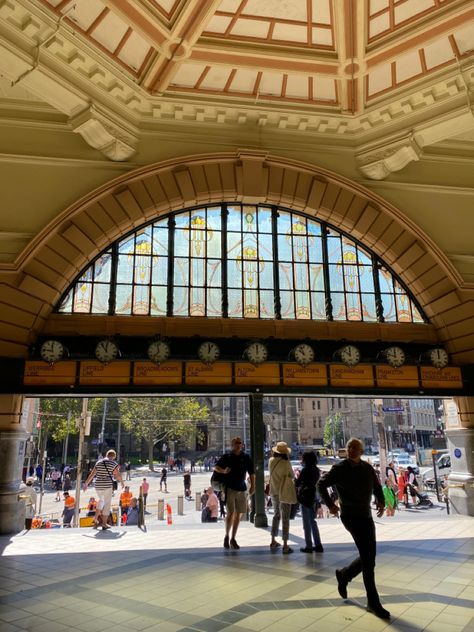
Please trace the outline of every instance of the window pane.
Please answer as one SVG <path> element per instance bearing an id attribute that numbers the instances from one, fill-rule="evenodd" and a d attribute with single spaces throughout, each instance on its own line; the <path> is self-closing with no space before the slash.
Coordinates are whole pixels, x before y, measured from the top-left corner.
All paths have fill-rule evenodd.
<path id="1" fill-rule="evenodd" d="M 167 288 L 163 286 L 156 286 L 151 288 L 151 303 L 150 314 L 158 316 L 166 315 L 167 311 Z"/>
<path id="2" fill-rule="evenodd" d="M 207 316 L 212 317 L 222 317 L 222 293 L 221 289 L 207 289 Z"/>
<path id="3" fill-rule="evenodd" d="M 149 287 L 141 286 L 135 286 L 134 289 L 133 300 L 132 313 L 138 315 L 147 315 L 149 312 Z"/>
<path id="4" fill-rule="evenodd" d="M 266 289 L 273 289 L 273 266 L 268 262 L 261 264 L 261 271 L 259 277 L 259 284 L 260 288 Z"/>
<path id="5" fill-rule="evenodd" d="M 386 269 L 382 268 L 379 271 L 379 284 L 381 293 L 393 293 L 393 287 L 392 276 Z"/>
<path id="6" fill-rule="evenodd" d="M 189 275 L 188 271 L 189 259 L 177 258 L 174 261 L 174 286 L 187 286 L 189 283 Z"/>
<path id="7" fill-rule="evenodd" d="M 412 321 L 410 305 L 410 302 L 406 294 L 397 294 L 396 296 L 398 319 L 399 322 L 410 322 Z"/>
<path id="8" fill-rule="evenodd" d="M 215 231 L 221 231 L 221 222 L 222 210 L 220 205 L 215 207 L 209 207 L 207 210 L 207 225 L 209 230 Z"/>
<path id="9" fill-rule="evenodd" d="M 274 307 L 274 295 L 272 291 L 264 290 L 260 292 L 260 318 L 275 318 Z"/>
<path id="10" fill-rule="evenodd" d="M 312 302 L 312 318 L 315 319 L 326 320 L 326 309 L 325 304 L 326 298 L 324 293 L 318 292 L 314 292 L 311 294 Z"/>
<path id="11" fill-rule="evenodd" d="M 116 314 L 130 314 L 132 307 L 132 285 L 117 285 L 116 292 L 116 308 L 115 310 Z"/>
<path id="12" fill-rule="evenodd" d="M 290 213 L 284 211 L 278 210 L 277 227 L 277 231 L 279 235 L 287 235 L 290 231 L 291 221 L 291 217 Z"/>
<path id="13" fill-rule="evenodd" d="M 385 294 L 381 295 L 382 300 L 384 321 L 389 322 L 396 322 L 396 315 L 395 304 L 393 295 Z"/>
<path id="14" fill-rule="evenodd" d="M 221 232 L 211 231 L 207 231 L 207 257 L 221 257 L 222 247 Z"/>
<path id="15" fill-rule="evenodd" d="M 110 282 L 111 270 L 111 252 L 106 253 L 97 259 L 94 265 L 94 280 L 99 282 L 106 283 Z"/>
<path id="16" fill-rule="evenodd" d="M 207 285 L 215 287 L 221 287 L 222 283 L 221 274 L 221 261 L 219 260 L 211 259 L 207 261 Z"/>
<path id="17" fill-rule="evenodd" d="M 136 255 L 135 258 L 134 281 L 137 284 L 143 285 L 146 284 L 150 284 L 151 278 L 151 272 L 152 258 L 148 256 Z"/>
<path id="18" fill-rule="evenodd" d="M 257 289 L 244 289 L 243 296 L 243 312 L 244 318 L 259 318 L 259 294 Z"/>
<path id="19" fill-rule="evenodd" d="M 308 239 L 309 248 L 308 252 L 309 260 L 315 263 L 323 263 L 322 244 L 322 240 L 319 236 L 313 237 L 310 236 Z"/>
<path id="20" fill-rule="evenodd" d="M 359 271 L 360 285 L 361 291 L 368 292 L 375 292 L 374 285 L 373 274 L 372 267 L 364 266 L 360 266 Z"/>
<path id="21" fill-rule="evenodd" d="M 279 234 L 278 239 L 278 256 L 280 261 L 292 261 L 291 239 L 284 235 Z"/>
<path id="22" fill-rule="evenodd" d="M 310 297 L 309 292 L 295 292 L 295 298 L 296 306 L 295 304 L 296 312 L 296 319 L 311 319 Z"/>
<path id="23" fill-rule="evenodd" d="M 305 264 L 294 264 L 295 276 L 295 290 L 309 290 L 309 285 L 308 266 Z"/>
<path id="24" fill-rule="evenodd" d="M 346 293 L 347 314 L 348 320 L 355 320 L 359 321 L 362 320 L 362 315 L 361 311 L 360 298 L 358 293 Z"/>
<path id="25" fill-rule="evenodd" d="M 179 213 L 174 216 L 175 224 L 176 229 L 181 229 L 188 228 L 190 219 L 189 218 L 189 212 L 185 212 L 183 213 Z"/>
<path id="26" fill-rule="evenodd" d="M 168 230 L 161 230 L 154 227 L 152 247 L 154 255 L 168 255 Z"/>
<path id="27" fill-rule="evenodd" d="M 228 231 L 235 231 L 240 232 L 242 225 L 241 217 L 242 219 L 242 214 L 240 206 L 236 207 L 229 206 L 228 209 L 227 223 L 228 227 Z"/>
<path id="28" fill-rule="evenodd" d="M 176 230 L 175 235 L 174 252 L 175 256 L 189 256 L 189 231 L 185 230 Z"/>
<path id="29" fill-rule="evenodd" d="M 234 260 L 228 260 L 227 264 L 228 286 L 232 288 L 242 288 L 242 277 L 241 262 Z"/>
<path id="30" fill-rule="evenodd" d="M 330 284 L 331 292 L 336 291 L 343 291 L 344 289 L 343 285 L 342 268 L 341 266 L 331 265 L 330 264 L 329 269 Z"/>
<path id="31" fill-rule="evenodd" d="M 375 298 L 374 294 L 362 294 L 361 298 L 362 302 L 362 308 L 363 320 L 369 322 L 376 322 L 377 320 L 376 313 L 376 309 Z"/>
<path id="32" fill-rule="evenodd" d="M 358 246 L 357 251 L 359 264 L 364 265 L 372 266 L 372 261 L 370 256 L 364 251 L 359 247 Z"/>
<path id="33" fill-rule="evenodd" d="M 344 298 L 344 295 L 340 293 L 332 294 L 331 295 L 333 310 L 333 320 L 347 320 L 346 310 Z"/>
<path id="34" fill-rule="evenodd" d="M 168 256 L 161 256 L 157 257 L 152 257 L 152 283 L 156 285 L 163 285 L 167 283 L 168 267 Z"/>
<path id="35" fill-rule="evenodd" d="M 119 255 L 118 259 L 117 276 L 117 283 L 132 283 L 134 257 L 131 255 Z"/>
<path id="36" fill-rule="evenodd" d="M 191 287 L 189 290 L 190 298 L 190 316 L 201 317 L 206 316 L 205 295 L 205 289 L 200 287 L 196 288 Z"/>
<path id="37" fill-rule="evenodd" d="M 324 269 L 322 265 L 311 265 L 309 273 L 310 275 L 310 284 L 312 290 L 324 291 Z"/>
<path id="38" fill-rule="evenodd" d="M 413 305 L 413 301 L 412 304 L 412 309 L 413 317 L 413 321 L 418 323 L 422 323 L 425 321 L 424 320 L 417 308 Z"/>
<path id="39" fill-rule="evenodd" d="M 71 289 L 62 300 L 58 308 L 58 311 L 64 313 L 70 313 L 72 309 L 72 300 L 73 290 Z"/>
<path id="40" fill-rule="evenodd" d="M 293 292 L 281 292 L 280 300 L 281 304 L 281 315 L 282 319 L 295 319 L 294 301 L 294 297 Z"/>
<path id="41" fill-rule="evenodd" d="M 92 291 L 92 283 L 78 283 L 75 289 L 74 296 L 73 311 L 76 313 L 90 313 Z"/>
<path id="42" fill-rule="evenodd" d="M 329 235 L 327 239 L 328 249 L 328 261 L 331 263 L 336 263 L 340 264 L 342 260 L 341 247 L 341 241 L 340 237 L 329 237 Z"/>
<path id="43" fill-rule="evenodd" d="M 271 233 L 272 231 L 271 210 L 267 208 L 259 207 L 258 210 L 258 229 L 260 233 Z"/>
<path id="44" fill-rule="evenodd" d="M 242 317 L 242 294 L 241 290 L 228 290 L 228 311 L 229 317 L 233 317 L 240 318 Z"/>
<path id="45" fill-rule="evenodd" d="M 259 259 L 269 261 L 273 261 L 273 251 L 272 236 L 267 234 L 259 235 L 259 249 L 258 256 L 259 254 Z"/>
<path id="46" fill-rule="evenodd" d="M 293 282 L 293 268 L 291 264 L 286 264 L 280 263 L 278 267 L 279 275 L 279 280 L 280 290 L 292 289 L 294 285 Z"/>
<path id="47" fill-rule="evenodd" d="M 135 245 L 135 236 L 133 235 L 118 243 L 118 248 L 119 254 L 132 254 L 134 253 Z"/>
<path id="48" fill-rule="evenodd" d="M 188 284 L 192 287 L 203 286 L 205 285 L 205 278 L 206 264 L 205 260 L 193 258 L 190 262 L 190 276 Z"/>
<path id="49" fill-rule="evenodd" d="M 188 288 L 182 287 L 175 287 L 173 295 L 174 300 L 173 307 L 173 314 L 176 316 L 189 316 L 188 305 Z"/>
<path id="50" fill-rule="evenodd" d="M 92 313 L 101 313 L 105 314 L 108 313 L 109 306 L 109 302 L 110 286 L 107 284 L 95 284 L 93 290 Z"/>
<path id="51" fill-rule="evenodd" d="M 229 257 L 236 258 L 237 256 L 241 256 L 241 233 L 237 233 L 229 232 L 227 235 L 227 256 Z"/>

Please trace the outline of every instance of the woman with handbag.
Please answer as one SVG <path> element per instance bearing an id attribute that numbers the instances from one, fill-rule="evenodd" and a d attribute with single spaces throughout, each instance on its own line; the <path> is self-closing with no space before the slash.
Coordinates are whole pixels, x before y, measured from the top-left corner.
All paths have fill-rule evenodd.
<path id="1" fill-rule="evenodd" d="M 305 451 L 302 456 L 302 462 L 303 466 L 296 481 L 297 499 L 301 506 L 305 541 L 305 547 L 299 550 L 306 553 L 317 552 L 323 552 L 323 547 L 321 541 L 319 530 L 316 520 L 316 505 L 317 501 L 316 490 L 316 486 L 320 476 L 320 471 L 317 465 L 317 454 L 313 451 Z"/>
<path id="2" fill-rule="evenodd" d="M 271 540 L 270 549 L 276 549 L 281 545 L 276 540 L 279 528 L 280 518 L 282 523 L 283 554 L 289 554 L 294 551 L 288 544 L 291 506 L 297 502 L 294 481 L 294 473 L 289 458 L 291 450 L 285 442 L 278 442 L 276 446 L 272 447 L 273 455 L 269 460 L 270 488 L 269 490 L 274 510 L 271 532 Z"/>
<path id="3" fill-rule="evenodd" d="M 94 477 L 96 477 L 95 486 L 99 498 L 98 505 L 98 513 L 97 518 L 98 526 L 102 526 L 103 531 L 111 527 L 108 524 L 108 519 L 110 512 L 113 492 L 117 487 L 117 481 L 121 482 L 121 488 L 125 486 L 120 471 L 120 465 L 115 461 L 116 455 L 115 450 L 110 450 L 106 453 L 106 457 L 98 461 L 88 476 L 83 486 L 84 492 Z"/>

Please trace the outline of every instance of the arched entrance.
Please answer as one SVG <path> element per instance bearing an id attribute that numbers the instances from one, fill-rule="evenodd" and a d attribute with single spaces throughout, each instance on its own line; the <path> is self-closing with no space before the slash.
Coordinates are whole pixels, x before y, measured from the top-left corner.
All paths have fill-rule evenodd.
<path id="1" fill-rule="evenodd" d="M 178 209 L 220 201 L 275 205 L 302 212 L 330 224 L 359 241 L 385 261 L 413 294 L 430 322 L 423 334 L 425 343 L 442 343 L 450 354 L 453 363 L 460 366 L 472 364 L 472 317 L 473 289 L 465 286 L 450 263 L 431 240 L 391 205 L 353 182 L 308 164 L 285 160 L 259 152 L 241 151 L 189 157 L 165 162 L 137 170 L 92 193 L 66 210 L 37 237 L 14 265 L 1 273 L 4 325 L 0 342 L 0 352 L 5 359 L 4 372 L 7 377 L 15 359 L 21 360 L 28 356 L 29 347 L 42 334 L 60 333 L 58 316 L 51 313 L 63 293 L 80 271 L 114 240 L 146 222 Z M 17 468 L 10 442 L 22 440 L 21 424 L 18 420 L 19 405 L 12 380 L 6 379 L 2 399 L 3 435 L 6 457 L 2 478 L 10 501 L 8 511 L 13 511 L 16 502 L 13 498 Z M 108 317 L 95 320 L 93 335 L 107 335 L 130 332 L 137 326 L 147 335 L 157 327 L 152 317 L 136 317 L 130 330 L 130 322 Z M 254 331 L 246 325 L 239 335 L 246 337 L 266 337 L 278 335 L 289 340 L 301 337 L 301 330 L 288 323 L 283 327 L 280 320 L 270 319 L 259 323 Z M 380 337 L 381 326 L 375 331 L 372 323 L 340 323 L 347 328 L 344 336 L 339 330 L 337 338 L 377 341 Z M 467 393 L 459 401 L 462 424 L 470 426 L 472 399 Z M 192 320 L 192 331 L 206 336 L 215 331 L 215 325 L 204 320 Z M 231 338 L 240 329 L 237 322 L 234 328 L 227 325 L 221 332 L 222 338 Z M 70 319 L 74 335 L 87 333 L 87 326 Z M 183 318 L 181 334 L 189 335 L 190 322 Z M 472 441 L 471 430 L 464 431 L 462 443 Z M 463 466 L 467 472 L 472 471 L 471 461 L 464 461 Z M 325 338 L 333 338 L 335 333 L 328 333 Z"/>

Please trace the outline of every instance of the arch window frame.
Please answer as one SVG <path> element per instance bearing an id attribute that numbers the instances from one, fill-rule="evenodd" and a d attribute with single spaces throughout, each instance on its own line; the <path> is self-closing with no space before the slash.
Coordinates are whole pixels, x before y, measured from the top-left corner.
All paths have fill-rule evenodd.
<path id="1" fill-rule="evenodd" d="M 143 315 L 153 317 L 181 317 L 232 318 L 268 320 L 299 320 L 378 323 L 384 322 L 420 324 L 429 322 L 417 300 L 394 271 L 376 254 L 359 240 L 313 215 L 276 205 L 233 202 L 220 202 L 189 207 L 167 213 L 131 230 L 108 246 L 85 267 L 64 293 L 54 311 L 61 314 Z M 164 254 L 156 255 L 146 247 L 138 245 L 138 237 L 148 232 L 152 245 L 155 233 L 162 235 L 161 244 Z M 80 283 L 90 292 L 89 311 L 74 310 L 75 298 Z M 207 248 L 212 230 L 219 235 L 220 243 L 209 257 Z M 316 240 L 320 239 L 319 261 L 311 261 L 310 247 Z M 125 301 L 117 313 L 117 304 L 125 295 L 123 289 L 131 287 L 131 306 Z M 100 278 L 105 264 L 99 265 L 110 256 L 110 272 L 108 282 Z M 218 283 L 211 288 L 209 282 L 212 266 L 220 269 Z M 282 213 L 291 227 L 290 233 L 278 232 Z M 373 316 L 364 319 L 364 297 L 369 297 Z M 161 307 L 151 314 L 154 293 L 161 295 Z M 178 265 L 183 279 L 187 265 L 188 286 L 176 284 L 179 274 Z M 188 233 L 188 252 L 184 254 L 182 241 L 177 243 L 177 236 L 184 236 Z M 161 283 L 154 285 L 154 268 L 161 264 Z M 123 280 L 122 269 L 133 259 L 127 282 Z M 240 208 L 240 229 L 235 226 L 236 215 L 229 219 L 229 215 Z M 191 226 L 191 219 L 199 217 L 196 212 L 201 212 L 201 225 Z M 136 260 L 140 258 L 142 282 L 138 281 Z M 107 311 L 97 311 L 97 305 L 108 302 Z M 209 211 L 213 212 L 214 229 L 209 228 Z M 126 252 L 124 245 L 133 241 L 133 252 Z M 109 286 L 108 301 L 99 293 Z M 193 294 L 202 296 L 202 303 L 193 302 Z M 268 222 L 268 228 L 262 228 L 261 213 Z M 391 291 L 381 287 L 380 275 L 385 275 L 382 280 Z M 283 267 L 291 281 L 284 282 Z M 141 304 L 140 311 L 132 311 L 135 304 Z M 220 291 L 219 309 L 214 306 Z M 183 220 L 187 216 L 190 221 L 187 229 Z M 234 281 L 240 273 L 240 288 Z M 361 291 L 362 282 L 371 290 Z M 255 212 L 256 228 L 250 215 Z M 293 317 L 287 316 L 289 308 L 293 310 Z M 240 315 L 236 314 L 240 296 Z M 220 215 L 220 228 L 216 218 Z"/>

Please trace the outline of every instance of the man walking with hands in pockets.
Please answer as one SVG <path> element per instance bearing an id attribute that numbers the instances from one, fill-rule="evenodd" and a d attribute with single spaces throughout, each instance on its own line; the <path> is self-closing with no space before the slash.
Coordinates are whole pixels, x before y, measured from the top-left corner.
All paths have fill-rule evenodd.
<path id="1" fill-rule="evenodd" d="M 241 514 L 246 513 L 248 509 L 247 502 L 247 495 L 246 474 L 248 473 L 250 481 L 248 495 L 253 495 L 255 488 L 255 473 L 253 463 L 249 455 L 244 452 L 242 448 L 242 441 L 240 437 L 236 437 L 231 441 L 232 451 L 220 457 L 214 469 L 218 473 L 226 475 L 226 501 L 227 513 L 225 521 L 226 532 L 224 540 L 224 548 L 241 549 L 236 540 L 236 535 L 240 521 Z"/>
<path id="2" fill-rule="evenodd" d="M 360 458 L 364 451 L 363 441 L 352 437 L 347 444 L 347 458 L 333 466 L 329 472 L 319 481 L 318 487 L 323 500 L 332 515 L 341 517 L 341 521 L 353 538 L 360 555 L 345 568 L 336 570 L 336 577 L 338 584 L 338 592 L 343 599 L 347 599 L 347 584 L 362 571 L 367 597 L 367 611 L 383 619 L 390 619 L 390 613 L 381 605 L 375 582 L 376 534 L 370 506 L 372 495 L 375 494 L 377 505 L 377 516 L 381 517 L 384 513 L 385 503 L 382 487 L 372 466 Z M 328 487 L 336 487 L 339 498 L 339 507 L 329 496 Z"/>

